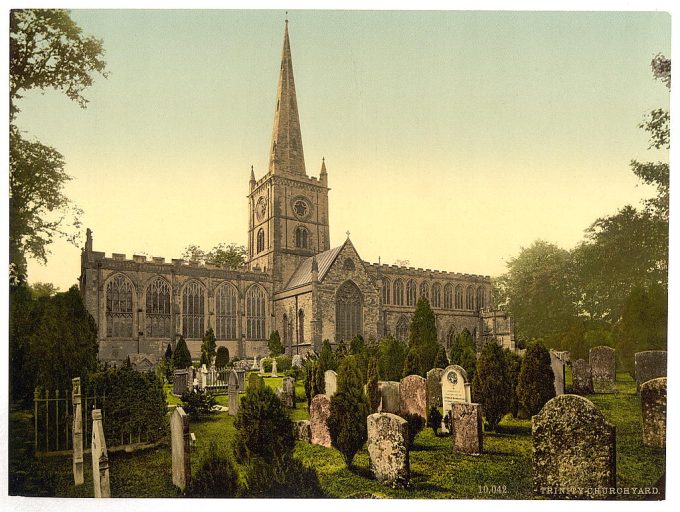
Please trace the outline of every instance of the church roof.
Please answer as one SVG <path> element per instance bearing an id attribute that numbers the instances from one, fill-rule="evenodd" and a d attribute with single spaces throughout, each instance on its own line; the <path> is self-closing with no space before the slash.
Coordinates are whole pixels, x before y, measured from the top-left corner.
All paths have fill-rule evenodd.
<path id="1" fill-rule="evenodd" d="M 321 281 L 330 268 L 337 257 L 347 242 L 341 245 L 308 258 L 302 261 L 287 284 L 286 289 L 291 289 L 311 283 L 313 280 L 312 268 L 314 259 L 317 261 L 319 281 Z"/>

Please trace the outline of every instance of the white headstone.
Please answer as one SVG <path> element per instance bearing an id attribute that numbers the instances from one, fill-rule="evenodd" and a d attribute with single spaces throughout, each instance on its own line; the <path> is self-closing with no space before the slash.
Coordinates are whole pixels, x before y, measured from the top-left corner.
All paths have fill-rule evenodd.
<path id="1" fill-rule="evenodd" d="M 189 485 L 191 476 L 190 447 L 189 419 L 182 407 L 177 407 L 172 414 L 170 419 L 171 433 L 172 467 L 172 478 L 173 484 L 183 490 Z"/>
<path id="2" fill-rule="evenodd" d="M 295 368 L 301 368 L 302 366 L 302 357 L 298 354 L 294 355 L 293 354 L 291 365 Z"/>
<path id="3" fill-rule="evenodd" d="M 272 366 L 271 377 L 278 377 L 277 370 L 277 364 L 276 359 L 273 359 L 272 362 Z"/>
<path id="4" fill-rule="evenodd" d="M 258 370 L 259 368 L 257 357 L 256 355 L 253 360 L 253 363 L 251 367 L 251 370 Z"/>
<path id="5" fill-rule="evenodd" d="M 330 398 L 336 393 L 337 389 L 337 373 L 332 370 L 326 370 L 324 374 L 325 388 L 325 394 Z"/>
<path id="6" fill-rule="evenodd" d="M 443 372 L 441 377 L 442 397 L 443 409 L 446 415 L 451 410 L 452 402 L 462 402 L 471 403 L 471 399 L 470 384 L 466 373 L 464 369 L 457 365 L 449 365 Z"/>

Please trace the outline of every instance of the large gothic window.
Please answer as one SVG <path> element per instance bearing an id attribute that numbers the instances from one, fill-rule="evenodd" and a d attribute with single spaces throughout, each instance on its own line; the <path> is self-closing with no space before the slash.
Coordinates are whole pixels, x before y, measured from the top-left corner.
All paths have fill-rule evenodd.
<path id="1" fill-rule="evenodd" d="M 485 292 L 484 288 L 480 286 L 480 287 L 477 288 L 477 308 L 481 310 L 485 307 L 486 307 Z"/>
<path id="2" fill-rule="evenodd" d="M 402 306 L 404 303 L 404 288 L 403 283 L 400 279 L 396 279 L 394 283 L 393 290 L 393 301 L 394 305 Z"/>
<path id="3" fill-rule="evenodd" d="M 190 339 L 202 338 L 205 331 L 204 326 L 205 300 L 203 287 L 197 281 L 193 281 L 184 287 L 182 298 L 182 333 L 185 338 Z"/>
<path id="4" fill-rule="evenodd" d="M 298 315 L 298 343 L 304 343 L 304 311 L 300 308 Z"/>
<path id="5" fill-rule="evenodd" d="M 146 293 L 146 337 L 155 338 L 167 338 L 171 336 L 170 284 L 164 279 L 157 277 L 148 285 Z"/>
<path id="6" fill-rule="evenodd" d="M 264 251 L 264 231 L 261 227 L 257 233 L 257 248 L 256 252 L 259 253 L 263 251 Z"/>
<path id="7" fill-rule="evenodd" d="M 429 288 L 428 283 L 424 282 L 420 284 L 419 291 L 419 298 L 423 298 L 423 297 L 429 300 Z"/>
<path id="8" fill-rule="evenodd" d="M 461 285 L 457 285 L 455 289 L 455 309 L 463 309 L 463 292 L 462 287 Z"/>
<path id="9" fill-rule="evenodd" d="M 439 284 L 435 282 L 432 286 L 431 293 L 431 303 L 432 307 L 438 308 L 441 307 L 441 289 Z"/>
<path id="10" fill-rule="evenodd" d="M 215 294 L 216 330 L 216 338 L 222 340 L 233 340 L 238 339 L 237 328 L 237 318 L 238 296 L 236 289 L 230 284 L 225 283 L 219 286 Z"/>
<path id="11" fill-rule="evenodd" d="M 246 294 L 247 333 L 247 338 L 253 340 L 265 339 L 265 326 L 266 296 L 264 291 L 261 287 L 256 285 L 251 287 Z"/>
<path id="12" fill-rule="evenodd" d="M 106 333 L 107 337 L 132 337 L 133 311 L 132 301 L 133 291 L 132 283 L 122 275 L 116 275 L 113 279 L 108 282 L 106 289 Z"/>
<path id="13" fill-rule="evenodd" d="M 409 323 L 406 317 L 402 316 L 399 320 L 396 326 L 395 334 L 397 339 L 405 342 L 408 338 L 409 328 Z"/>
<path id="14" fill-rule="evenodd" d="M 414 280 L 408 280 L 406 287 L 406 300 L 407 306 L 415 306 L 416 302 L 416 285 Z"/>
<path id="15" fill-rule="evenodd" d="M 351 281 L 346 281 L 338 290 L 336 294 L 336 342 L 343 340 L 347 341 L 351 340 L 354 336 L 363 334 L 363 313 L 362 296 L 360 291 L 356 284 Z"/>
<path id="16" fill-rule="evenodd" d="M 309 237 L 310 239 L 309 231 L 304 227 L 300 226 L 295 229 L 295 244 L 296 248 L 300 248 L 307 249 L 309 246 Z"/>
<path id="17" fill-rule="evenodd" d="M 451 284 L 447 283 L 444 287 L 444 308 L 447 309 L 453 309 L 453 288 Z"/>
<path id="18" fill-rule="evenodd" d="M 390 304 L 390 283 L 389 279 L 383 277 L 382 279 L 383 283 L 383 291 L 382 289 L 383 297 L 383 304 Z"/>
<path id="19" fill-rule="evenodd" d="M 465 304 L 465 308 L 469 310 L 473 310 L 474 308 L 474 291 L 472 287 L 473 286 L 468 286 L 466 290 Z"/>

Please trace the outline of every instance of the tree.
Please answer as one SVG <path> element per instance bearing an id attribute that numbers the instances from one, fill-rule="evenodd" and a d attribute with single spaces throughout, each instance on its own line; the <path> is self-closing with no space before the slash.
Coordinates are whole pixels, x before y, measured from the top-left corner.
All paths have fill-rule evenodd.
<path id="1" fill-rule="evenodd" d="M 485 344 L 483 348 L 477 366 L 477 370 L 472 385 L 474 401 L 481 404 L 487 422 L 491 430 L 496 430 L 498 424 L 506 412 L 508 412 L 511 393 L 510 382 L 507 373 L 506 360 L 502 348 L 493 340 Z"/>
<path id="2" fill-rule="evenodd" d="M 337 357 L 332 348 L 329 340 L 324 340 L 321 349 L 318 361 L 324 373 L 327 370 L 332 370 L 337 371 L 338 365 Z"/>
<path id="3" fill-rule="evenodd" d="M 312 378 L 311 388 L 311 392 L 312 398 L 318 394 L 325 394 L 325 372 L 319 360 L 314 362 Z M 310 402 L 311 405 L 311 399 Z"/>
<path id="4" fill-rule="evenodd" d="M 245 259 L 247 252 L 245 246 L 232 243 L 228 244 L 220 243 L 207 252 L 196 245 L 191 245 L 187 246 L 182 254 L 182 258 L 191 261 L 195 261 L 201 263 L 208 263 L 216 265 L 226 269 L 239 269 L 245 265 Z"/>
<path id="5" fill-rule="evenodd" d="M 381 398 L 378 381 L 378 365 L 377 358 L 371 357 L 368 362 L 367 379 L 366 388 L 371 412 L 377 412 L 380 404 Z"/>
<path id="6" fill-rule="evenodd" d="M 206 457 L 202 462 L 197 472 L 192 478 L 190 483 L 186 490 L 186 496 L 194 498 L 225 498 L 236 497 L 239 491 L 238 478 L 238 473 L 233 464 L 230 458 L 219 449 L 215 441 L 211 441 Z"/>
<path id="7" fill-rule="evenodd" d="M 476 372 L 477 359 L 476 354 L 475 343 L 471 333 L 466 328 L 454 337 L 453 343 L 451 349 L 450 358 L 451 364 L 461 366 L 466 372 L 469 380 L 472 381 Z"/>
<path id="8" fill-rule="evenodd" d="M 519 410 L 519 400 L 517 394 L 517 385 L 519 381 L 519 377 L 522 361 L 522 357 L 517 353 L 506 348 L 504 351 L 505 356 L 508 380 L 510 385 L 510 389 L 509 393 L 510 397 L 509 406 L 509 412 L 512 414 L 513 418 L 517 418 Z"/>
<path id="9" fill-rule="evenodd" d="M 340 340 L 337 344 L 336 346 L 335 355 L 337 362 L 338 360 L 338 365 L 340 365 L 342 360 L 348 355 L 347 345 L 345 344 L 344 340 Z"/>
<path id="10" fill-rule="evenodd" d="M 406 377 L 409 375 L 418 375 L 422 376 L 421 370 L 422 364 L 420 356 L 417 350 L 412 347 L 408 352 L 405 359 L 402 377 Z"/>
<path id="11" fill-rule="evenodd" d="M 29 284 L 28 287 L 31 293 L 31 295 L 34 299 L 38 299 L 42 297 L 50 297 L 54 295 L 59 292 L 59 288 L 48 282 L 34 282 L 36 283 Z"/>
<path id="12" fill-rule="evenodd" d="M 446 356 L 446 353 L 443 347 L 440 347 L 437 353 L 434 364 L 434 368 L 442 368 L 442 369 L 446 368 L 449 364 L 449 362 Z"/>
<path id="13" fill-rule="evenodd" d="M 437 340 L 436 320 L 427 298 L 421 297 L 417 303 L 415 312 L 410 324 L 409 333 L 409 346 L 417 351 L 420 359 L 420 369 L 419 374 L 424 375 L 429 370 L 434 367 L 435 358 L 440 347 Z"/>
<path id="14" fill-rule="evenodd" d="M 274 330 L 270 335 L 268 342 L 268 348 L 270 352 L 270 357 L 275 357 L 284 353 L 284 348 L 281 342 L 280 336 L 278 330 Z"/>
<path id="15" fill-rule="evenodd" d="M 370 413 L 370 407 L 368 399 L 364 393 L 360 372 L 353 355 L 344 358 L 340 366 L 338 376 L 338 387 L 336 393 L 331 397 L 330 406 L 330 414 L 328 422 L 332 446 L 341 452 L 347 466 L 351 467 L 354 456 L 367 440 L 367 424 L 366 419 Z"/>
<path id="16" fill-rule="evenodd" d="M 402 342 L 392 337 L 386 337 L 380 340 L 378 347 L 378 368 L 380 380 L 387 381 L 398 381 L 402 377 L 405 357 L 407 350 L 407 346 Z"/>
<path id="17" fill-rule="evenodd" d="M 205 355 L 206 363 L 201 363 L 209 366 L 213 358 L 216 354 L 216 338 L 212 327 L 209 327 L 205 333 L 202 339 L 201 352 Z"/>
<path id="18" fill-rule="evenodd" d="M 215 367 L 218 368 L 222 368 L 226 367 L 229 362 L 229 351 L 227 347 L 221 346 L 217 348 L 216 354 Z"/>
<path id="19" fill-rule="evenodd" d="M 183 336 L 180 336 L 177 342 L 175 350 L 173 354 L 173 365 L 175 369 L 184 369 L 190 367 L 192 364 L 192 359 L 189 351 Z"/>
<path id="20" fill-rule="evenodd" d="M 355 335 L 350 342 L 350 353 L 353 355 L 357 355 L 362 353 L 365 351 L 366 347 L 365 341 L 361 335 Z"/>
<path id="21" fill-rule="evenodd" d="M 535 341 L 530 343 L 524 356 L 521 367 L 517 389 L 517 393 L 520 403 L 532 416 L 538 413 L 542 408 L 551 398 L 555 397 L 554 378 L 554 374 L 551 367 L 549 351 L 545 347 L 540 341 Z"/>

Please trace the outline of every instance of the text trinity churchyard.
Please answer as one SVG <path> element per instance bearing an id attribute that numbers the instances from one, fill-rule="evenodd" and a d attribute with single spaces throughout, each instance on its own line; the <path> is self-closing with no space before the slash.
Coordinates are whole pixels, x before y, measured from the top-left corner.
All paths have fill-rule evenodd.
<path id="1" fill-rule="evenodd" d="M 664 500 L 666 464 L 669 123 L 667 97 L 670 88 L 669 25 L 666 17 L 643 13 L 590 13 L 618 36 L 604 40 L 584 13 L 440 12 L 450 27 L 428 12 L 301 11 L 284 19 L 267 11 L 107 11 L 14 10 L 10 30 L 10 259 L 10 356 L 9 495 L 44 497 L 495 499 Z M 65 293 L 32 278 L 31 259 L 44 258 L 47 242 L 68 228 L 34 218 L 30 205 L 40 203 L 30 176 L 54 173 L 63 184 L 64 158 L 53 148 L 25 137 L 36 111 L 31 89 L 60 91 L 85 106 L 83 91 L 96 91 L 110 56 L 109 85 L 123 88 L 137 57 L 119 45 L 134 31 L 149 46 L 169 25 L 200 60 L 222 45 L 253 69 L 253 37 L 241 48 L 244 26 L 271 27 L 275 18 L 284 35 L 277 83 L 261 90 L 275 98 L 273 129 L 265 166 L 233 181 L 248 201 L 224 200 L 218 217 L 208 215 L 189 232 L 174 228 L 171 236 L 193 245 L 210 223 L 230 232 L 238 208 L 245 208 L 246 245 L 220 240 L 211 252 L 190 244 L 180 259 L 102 252 L 93 234 L 110 241 L 112 226 L 103 216 L 88 218 L 77 283 Z M 646 129 L 658 162 L 628 162 L 640 147 L 609 158 L 626 163 L 617 172 L 645 183 L 651 191 L 635 205 L 616 187 L 613 214 L 575 227 L 583 239 L 568 250 L 542 240 L 543 232 L 533 224 L 528 234 L 511 224 L 516 201 L 503 199 L 482 167 L 492 166 L 493 151 L 485 150 L 483 166 L 466 159 L 482 146 L 472 125 L 465 133 L 446 127 L 476 103 L 475 117 L 488 118 L 481 131 L 493 137 L 493 124 L 516 111 L 494 104 L 492 81 L 518 81 L 543 62 L 535 47 L 554 44 L 563 50 L 571 43 L 540 39 L 542 32 L 563 36 L 578 31 L 583 53 L 613 52 L 634 32 L 647 53 L 620 50 L 620 65 L 643 77 L 632 95 L 660 101 L 658 110 L 631 113 L 633 130 Z M 498 276 L 417 268 L 402 260 L 391 264 L 362 258 L 348 230 L 338 243 L 330 219 L 350 220 L 371 256 L 379 243 L 428 244 L 427 258 L 466 258 L 485 239 L 482 263 L 505 232 L 517 237 Z M 369 64 L 374 80 L 391 79 L 380 95 L 367 94 L 358 110 L 328 92 L 335 114 L 322 124 L 303 116 L 307 102 L 321 109 L 313 86 L 335 88 L 317 77 L 344 63 L 336 42 L 355 33 L 362 46 L 357 69 Z M 242 96 L 232 93 L 246 76 L 225 75 L 212 64 L 191 80 L 224 81 L 223 123 L 240 125 L 241 135 L 260 125 L 255 110 L 239 118 L 240 103 L 262 102 L 259 83 Z M 547 76 L 535 77 L 534 94 L 550 89 L 549 102 L 564 117 L 574 94 L 584 97 L 577 75 L 557 94 Z M 308 173 L 301 135 L 309 119 L 313 153 L 327 130 L 328 159 L 320 157 L 318 178 Z M 393 160 L 376 163 L 361 139 L 388 142 L 404 131 L 414 146 L 392 141 Z M 511 72 L 498 48 L 481 57 L 480 45 L 491 36 L 521 56 Z M 363 201 L 384 209 L 396 201 L 417 223 L 411 224 L 364 210 Z M 507 187 L 534 179 L 521 176 L 511 151 L 502 160 Z M 201 209 L 201 202 L 176 186 L 166 205 Z M 561 62 L 581 62 L 585 84 L 609 70 L 588 67 L 576 53 L 564 53 Z M 410 198 L 396 192 L 401 180 L 415 173 L 424 186 Z M 403 167 L 403 149 L 424 147 L 421 165 Z M 364 115 L 347 120 L 373 102 L 384 110 L 381 124 Z M 560 149 L 569 153 L 581 151 L 572 136 L 555 131 Z M 370 191 L 349 185 L 376 168 Z M 293 70 L 294 36 L 309 30 L 296 56 L 297 88 Z M 162 227 L 140 212 L 151 241 Z M 429 201 L 453 182 L 452 202 Z M 111 98 L 94 95 L 87 105 L 90 114 Z M 116 201 L 114 182 L 99 193 L 103 201 Z M 435 70 L 447 89 L 421 82 Z M 139 89 L 150 87 L 153 73 L 138 73 Z M 514 42 L 494 32 L 497 25 L 516 32 Z M 73 52 L 55 59 L 49 49 L 65 45 Z M 548 124 L 557 114 L 548 109 L 534 114 Z M 368 159 L 350 179 L 352 158 Z M 450 108 L 450 117 L 429 119 L 427 113 Z M 441 132 L 451 135 L 443 145 L 427 143 Z M 448 161 L 441 175 L 436 175 L 438 153 Z M 497 68 L 506 70 L 485 81 L 479 78 Z M 336 41 L 317 31 L 325 22 Z M 418 53 L 404 58 L 406 40 Z M 261 56 L 273 50 L 263 43 L 255 49 Z M 100 26 L 103 42 L 87 34 Z M 136 226 L 119 239 L 123 249 Z M 206 115 L 206 141 L 214 128 Z M 424 220 L 437 207 L 437 221 Z M 555 179 L 551 163 L 544 179 Z M 518 136 L 517 152 L 528 142 Z M 211 39 L 216 28 L 225 40 Z"/>

